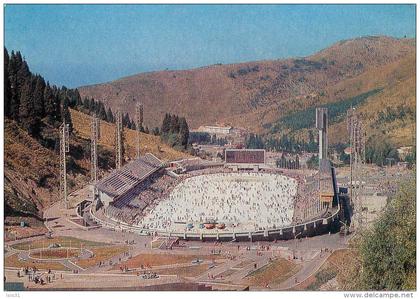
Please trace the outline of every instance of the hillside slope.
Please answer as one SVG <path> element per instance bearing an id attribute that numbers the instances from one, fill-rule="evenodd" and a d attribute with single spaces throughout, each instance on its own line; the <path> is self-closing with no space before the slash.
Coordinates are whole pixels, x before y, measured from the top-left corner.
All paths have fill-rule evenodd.
<path id="1" fill-rule="evenodd" d="M 5 211 L 5 225 L 11 228 L 13 225 L 14 236 L 22 233 L 17 227 L 20 221 L 25 221 L 38 228 L 30 233 L 36 233 L 44 230 L 42 226 L 43 210 L 59 200 L 59 155 L 56 150 L 43 146 L 39 141 L 29 135 L 14 121 L 5 118 L 4 143 L 4 189 Z M 88 183 L 90 179 L 90 133 L 90 116 L 71 109 L 71 116 L 74 129 L 74 133 L 70 139 L 70 153 L 67 159 L 69 193 L 80 188 Z M 114 166 L 113 139 L 114 125 L 101 122 L 101 131 L 102 135 L 99 144 L 99 156 L 100 178 Z M 184 153 L 175 150 L 162 143 L 158 137 L 152 135 L 142 134 L 141 139 L 142 144 L 141 153 L 150 152 L 165 161 L 189 156 Z M 135 146 L 135 131 L 125 129 L 126 136 L 125 145 L 128 150 L 127 154 L 128 158 L 134 158 L 136 153 Z M 45 127 L 44 132 L 53 140 L 57 139 L 58 131 L 51 127 Z"/>
<path id="2" fill-rule="evenodd" d="M 159 136 L 155 136 L 150 134 L 140 133 L 140 148 L 141 154 L 149 153 L 153 154 L 164 161 L 166 161 L 179 159 L 190 156 L 186 153 L 180 152 L 172 148 L 161 141 Z M 91 119 L 89 115 L 80 112 L 72 109 L 70 109 L 71 114 L 75 131 L 77 135 L 87 139 L 90 138 L 90 123 Z M 100 135 L 99 144 L 110 151 L 114 151 L 115 128 L 115 124 L 108 123 L 104 121 L 100 121 Z M 126 153 L 126 159 L 134 159 L 136 156 L 137 147 L 136 146 L 136 131 L 130 129 L 124 128 L 125 145 Z"/>
<path id="3" fill-rule="evenodd" d="M 112 82 L 79 88 L 81 95 L 104 101 L 105 105 L 114 109 L 118 107 L 132 115 L 136 101 L 141 101 L 145 107 L 145 122 L 149 127 L 158 126 L 166 112 L 174 113 L 185 116 L 192 129 L 203 124 L 225 123 L 247 128 L 258 133 L 268 132 L 279 119 L 291 113 L 321 104 L 335 102 L 367 92 L 374 89 L 383 89 L 381 93 L 386 93 L 390 84 L 397 88 L 404 87 L 396 85 L 400 79 L 398 75 L 415 66 L 415 47 L 413 39 L 398 39 L 381 36 L 379 37 L 364 37 L 339 42 L 311 56 L 305 58 L 254 62 L 226 65 L 217 65 L 182 71 L 167 71 L 144 73 L 120 79 Z M 415 72 L 409 71 L 407 81 L 415 77 Z M 410 88 L 410 97 L 415 95 Z M 403 100 L 394 98 L 394 102 Z M 390 96 L 397 93 L 388 92 Z"/>

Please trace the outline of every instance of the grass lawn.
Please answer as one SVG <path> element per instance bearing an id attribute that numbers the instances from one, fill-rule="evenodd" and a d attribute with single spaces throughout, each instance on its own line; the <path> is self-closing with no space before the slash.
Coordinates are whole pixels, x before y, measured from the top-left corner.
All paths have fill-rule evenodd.
<path id="1" fill-rule="evenodd" d="M 32 241 L 20 243 L 12 245 L 13 248 L 19 250 L 29 250 L 29 245 L 31 249 L 40 248 L 46 248 L 50 245 L 55 243 L 59 244 L 63 247 L 78 247 L 82 244 L 83 247 L 88 247 L 103 246 L 108 244 L 106 243 L 97 242 L 91 241 L 78 239 L 73 237 L 53 237 L 55 238 L 48 239 L 48 238 Z"/>
<path id="2" fill-rule="evenodd" d="M 112 258 L 113 257 L 122 254 L 123 252 L 127 252 L 129 250 L 129 246 L 105 246 L 103 247 L 96 247 L 90 248 L 94 255 L 93 258 L 76 260 L 75 263 L 81 267 L 84 268 L 88 268 L 94 266 L 100 262 L 101 261 L 105 261 Z"/>
<path id="3" fill-rule="evenodd" d="M 299 271 L 300 267 L 292 262 L 282 258 L 278 258 L 265 266 L 253 272 L 246 277 L 247 283 L 257 286 L 265 286 L 268 284 L 277 284 L 283 282 L 294 274 Z"/>
<path id="4" fill-rule="evenodd" d="M 76 257 L 80 254 L 80 250 L 78 249 L 69 249 L 60 248 L 56 249 L 46 249 L 41 252 L 37 252 L 31 253 L 31 257 L 36 258 L 49 259 L 70 258 Z"/>
<path id="5" fill-rule="evenodd" d="M 185 277 L 195 277 L 200 275 L 208 270 L 208 264 L 201 264 L 199 265 L 189 266 L 183 267 L 171 268 L 158 270 L 154 271 L 159 274 L 166 275 L 177 275 L 184 278 Z"/>
<path id="6" fill-rule="evenodd" d="M 210 261 L 215 260 L 215 256 L 211 255 L 188 255 L 166 254 L 140 254 L 125 262 L 115 266 L 114 269 L 119 269 L 119 265 L 125 265 L 129 268 L 140 268 L 140 265 L 153 267 L 154 266 L 170 265 L 177 264 L 190 263 L 194 260 L 198 258 L 198 259 Z"/>
<path id="7" fill-rule="evenodd" d="M 31 260 L 26 261 L 22 261 L 18 259 L 18 254 L 14 254 L 5 258 L 5 266 L 8 267 L 15 267 L 19 268 L 30 267 L 34 267 L 34 266 L 39 269 L 48 270 L 46 269 L 57 270 L 69 270 L 61 264 L 56 262 L 53 262 L 43 263 Z"/>

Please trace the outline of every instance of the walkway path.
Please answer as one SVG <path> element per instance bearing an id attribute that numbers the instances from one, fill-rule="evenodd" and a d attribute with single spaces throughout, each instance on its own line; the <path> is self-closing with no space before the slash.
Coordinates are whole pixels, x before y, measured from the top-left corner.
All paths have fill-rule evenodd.
<path id="1" fill-rule="evenodd" d="M 312 260 L 308 262 L 302 263 L 302 267 L 297 273 L 281 283 L 277 286 L 269 286 L 274 289 L 279 290 L 285 290 L 290 289 L 298 285 L 302 282 L 307 279 L 315 273 L 321 267 L 331 254 L 332 253 L 323 253 L 322 256 L 319 252 Z"/>

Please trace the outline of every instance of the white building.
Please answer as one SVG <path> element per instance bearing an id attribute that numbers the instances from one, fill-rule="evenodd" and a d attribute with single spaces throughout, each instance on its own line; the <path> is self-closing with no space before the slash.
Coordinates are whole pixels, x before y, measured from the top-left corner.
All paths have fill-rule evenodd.
<path id="1" fill-rule="evenodd" d="M 230 126 L 223 126 L 225 127 L 219 126 L 200 126 L 198 130 L 196 131 L 201 132 L 205 132 L 211 134 L 230 134 L 232 130 L 232 127 Z"/>

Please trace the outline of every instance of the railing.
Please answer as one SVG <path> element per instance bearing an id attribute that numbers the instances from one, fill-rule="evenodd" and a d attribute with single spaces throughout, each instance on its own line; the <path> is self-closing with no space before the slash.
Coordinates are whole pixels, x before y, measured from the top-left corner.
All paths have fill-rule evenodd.
<path id="1" fill-rule="evenodd" d="M 114 224 L 100 219 L 94 215 L 91 204 L 90 213 L 93 219 L 99 223 L 104 227 L 123 230 L 124 229 L 131 232 L 148 235 L 157 235 L 167 237 L 194 238 L 226 238 L 247 237 L 251 238 L 257 236 L 269 237 L 269 235 L 278 234 L 282 235 L 284 231 L 288 231 L 292 230 L 294 232 L 299 228 L 304 228 L 312 224 L 316 227 L 316 223 L 322 221 L 322 225 L 326 225 L 338 217 L 340 211 L 340 207 L 338 204 L 337 208 L 331 216 L 318 218 L 308 221 L 283 227 L 268 229 L 254 231 L 222 232 L 217 231 L 213 232 L 208 231 L 204 232 L 192 232 L 186 231 L 182 232 L 162 230 L 153 230 L 134 225 L 130 225 L 117 219 L 110 217 L 107 218 L 115 222 Z"/>

